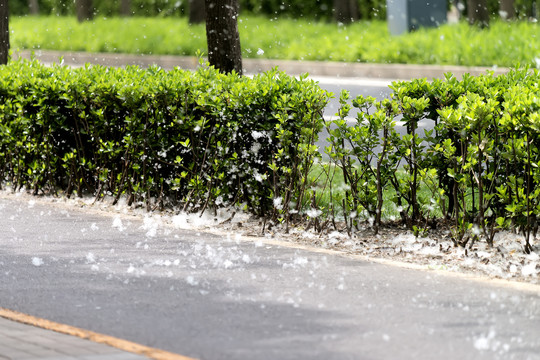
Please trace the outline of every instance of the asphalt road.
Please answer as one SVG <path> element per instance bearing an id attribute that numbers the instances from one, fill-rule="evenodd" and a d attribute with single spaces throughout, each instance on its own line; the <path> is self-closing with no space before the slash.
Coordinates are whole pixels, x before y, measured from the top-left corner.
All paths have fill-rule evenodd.
<path id="1" fill-rule="evenodd" d="M 201 359 L 416 359 L 540 359 L 540 294 L 536 286 L 526 291 L 493 283 L 374 263 L 347 256 L 292 248 L 262 239 L 241 237 L 233 233 L 221 236 L 177 229 L 157 218 L 100 212 L 0 192 L 0 306 L 14 310 Z"/>

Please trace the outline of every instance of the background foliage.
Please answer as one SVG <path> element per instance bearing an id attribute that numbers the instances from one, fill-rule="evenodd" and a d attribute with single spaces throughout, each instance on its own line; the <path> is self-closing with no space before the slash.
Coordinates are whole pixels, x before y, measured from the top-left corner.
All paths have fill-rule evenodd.
<path id="1" fill-rule="evenodd" d="M 332 8 L 333 0 L 294 0 L 290 1 L 274 0 L 240 0 L 241 12 L 245 14 L 260 15 L 272 18 L 281 17 L 331 20 L 333 15 Z M 185 16 L 187 12 L 188 0 L 132 0 L 132 11 L 134 16 Z M 38 0 L 41 15 L 74 15 L 74 9 L 72 0 Z M 365 19 L 384 19 L 386 15 L 386 2 L 382 0 L 359 0 L 360 18 Z M 97 15 L 110 17 L 119 15 L 120 0 L 93 0 Z M 28 0 L 9 0 L 11 12 L 16 15 L 28 15 Z"/>
<path id="2" fill-rule="evenodd" d="M 327 21 L 333 18 L 333 0 L 292 0 L 288 1 L 278 0 L 239 0 L 242 14 L 261 15 L 271 18 L 280 17 L 318 19 Z M 188 0 L 132 0 L 132 11 L 134 16 L 186 16 Z M 375 19 L 386 19 L 386 0 L 358 0 L 359 16 L 362 20 Z M 74 10 L 72 0 L 38 0 L 41 15 L 74 15 Z M 93 0 L 97 15 L 110 17 L 119 15 L 120 0 Z M 515 0 L 515 7 L 518 18 L 526 19 L 535 15 L 535 0 Z M 28 0 L 9 0 L 9 4 L 12 14 L 19 15 L 28 15 Z M 499 0 L 487 0 L 489 12 L 494 17 L 498 17 L 499 5 Z M 466 1 L 462 1 L 464 8 L 462 15 L 466 15 Z"/>
<path id="3" fill-rule="evenodd" d="M 389 35 L 386 23 L 382 21 L 357 22 L 349 26 L 303 20 L 285 19 L 273 20 L 261 17 L 246 16 L 239 19 L 239 28 L 244 58 L 254 58 L 389 63 L 404 63 L 482 66 L 513 66 L 518 64 L 536 67 L 540 60 L 540 34 L 538 24 L 526 22 L 511 23 L 500 21 L 494 21 L 489 29 L 481 30 L 463 23 L 443 26 L 437 29 L 425 29 L 395 37 Z M 185 18 L 96 18 L 93 22 L 78 23 L 74 17 L 13 17 L 10 23 L 12 48 L 61 50 L 153 54 L 195 55 L 206 50 L 206 38 L 204 25 L 189 26 Z"/>

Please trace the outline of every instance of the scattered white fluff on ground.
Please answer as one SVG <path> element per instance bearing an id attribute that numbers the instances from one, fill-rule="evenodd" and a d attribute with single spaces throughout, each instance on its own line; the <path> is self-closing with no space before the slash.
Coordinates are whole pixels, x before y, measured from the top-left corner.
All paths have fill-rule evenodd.
<path id="1" fill-rule="evenodd" d="M 291 263 L 283 263 L 282 265 L 283 269 L 292 269 L 305 268 L 308 264 L 309 260 L 305 257 L 299 256 L 296 253 L 294 259 Z"/>
<path id="2" fill-rule="evenodd" d="M 489 334 L 484 334 L 480 336 L 474 340 L 473 344 L 476 349 L 480 351 L 488 351 L 497 352 L 502 355 L 510 350 L 510 345 L 502 342 L 496 339 L 496 333 L 494 329 L 490 329 Z"/>
<path id="3" fill-rule="evenodd" d="M 195 286 L 199 285 L 199 283 L 193 276 L 188 276 L 186 277 L 186 281 L 189 285 L 193 286 Z"/>
<path id="4" fill-rule="evenodd" d="M 476 241 L 473 248 L 454 247 L 448 236 L 439 238 L 418 238 L 405 230 L 396 229 L 394 236 L 370 236 L 368 230 L 365 237 L 354 234 L 350 238 L 346 232 L 331 231 L 325 234 L 316 233 L 311 229 L 291 228 L 288 235 L 278 225 L 261 235 L 262 224 L 250 215 L 234 209 L 223 209 L 215 213 L 207 211 L 201 215 L 173 211 L 148 213 L 143 207 L 128 207 L 124 198 L 114 206 L 109 198 L 94 203 L 94 197 L 72 198 L 45 196 L 37 199 L 22 190 L 14 193 L 7 186 L 1 192 L 4 197 L 14 196 L 23 199 L 29 207 L 35 207 L 38 201 L 43 201 L 100 211 L 112 214 L 112 228 L 124 233 L 130 226 L 129 215 L 142 220 L 142 230 L 146 231 L 147 240 L 138 247 L 146 249 L 152 248 L 153 241 L 159 240 L 159 236 L 173 229 L 184 229 L 193 230 L 202 229 L 227 233 L 227 242 L 252 241 L 255 249 L 266 245 L 265 239 L 295 242 L 373 257 L 388 258 L 425 265 L 426 268 L 478 273 L 493 277 L 540 283 L 540 243 L 538 239 L 530 238 L 534 251 L 529 254 L 524 253 L 525 240 L 523 236 L 510 232 L 500 232 L 495 235 L 493 248 L 489 247 L 486 241 Z M 218 247 L 203 248 L 193 250 L 194 254 L 205 261 L 206 265 L 224 269 L 240 269 L 258 260 L 253 254 L 246 254 L 234 249 L 223 250 Z M 302 266 L 302 258 L 288 262 L 285 267 L 298 268 Z M 82 255 L 87 263 L 98 266 L 97 259 L 90 254 Z M 43 265 L 43 259 L 34 256 L 31 263 L 35 266 Z M 128 270 L 138 276 L 144 273 L 132 265 Z M 87 230 L 96 231 L 100 228 L 95 223 L 90 223 Z M 65 211 L 65 217 L 69 217 L 69 211 Z"/>
<path id="5" fill-rule="evenodd" d="M 192 229 L 216 226 L 224 222 L 228 221 L 233 224 L 246 221 L 249 217 L 249 215 L 242 212 L 229 209 L 220 209 L 214 216 L 207 211 L 202 214 L 198 213 L 192 213 L 180 212 L 177 214 L 170 217 L 171 222 L 176 228 L 189 230 Z"/>
<path id="6" fill-rule="evenodd" d="M 113 220 L 113 222 L 112 227 L 117 229 L 121 232 L 122 232 L 127 228 L 125 228 L 121 219 L 119 216 L 116 216 Z"/>
<path id="7" fill-rule="evenodd" d="M 537 265 L 539 265 L 535 262 L 533 262 L 523 266 L 521 271 L 523 276 L 535 276 L 538 274 Z"/>
<path id="8" fill-rule="evenodd" d="M 38 267 L 44 264 L 44 262 L 42 258 L 36 257 L 32 257 L 32 264 L 37 267 Z"/>
<path id="9" fill-rule="evenodd" d="M 474 347 L 478 350 L 489 350 L 491 347 L 491 343 L 492 341 L 495 337 L 495 333 L 492 329 L 489 334 L 478 337 L 474 342 Z"/>
<path id="10" fill-rule="evenodd" d="M 404 234 L 400 234 L 393 239 L 392 242 L 394 245 L 403 244 L 413 244 L 417 242 L 417 239 L 413 234 L 409 233 L 402 233 Z"/>
<path id="11" fill-rule="evenodd" d="M 95 256 L 93 253 L 89 252 L 86 256 L 86 261 L 88 264 L 93 263 L 97 262 L 96 261 Z"/>
<path id="12" fill-rule="evenodd" d="M 425 255 L 430 255 L 434 256 L 440 254 L 440 251 L 438 246 L 423 246 L 419 251 L 420 254 Z"/>
<path id="13" fill-rule="evenodd" d="M 153 215 L 145 215 L 143 219 L 143 224 L 141 227 L 142 229 L 147 231 L 146 234 L 147 237 L 155 237 L 157 234 L 158 230 L 162 225 L 162 221 L 160 217 L 161 216 Z"/>

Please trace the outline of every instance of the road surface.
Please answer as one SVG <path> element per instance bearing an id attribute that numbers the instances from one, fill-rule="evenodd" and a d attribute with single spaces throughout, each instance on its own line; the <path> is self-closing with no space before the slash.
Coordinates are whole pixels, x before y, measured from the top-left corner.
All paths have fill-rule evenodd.
<path id="1" fill-rule="evenodd" d="M 292 359 L 540 359 L 540 291 L 532 286 L 526 291 L 493 283 L 375 263 L 344 255 L 299 249 L 265 239 L 247 238 L 235 233 L 220 235 L 178 229 L 159 217 L 125 215 L 121 210 L 108 213 L 22 196 L 0 193 L 0 306 L 32 315 L 200 359 Z M 182 217 L 174 217 L 171 222 L 182 223 Z"/>

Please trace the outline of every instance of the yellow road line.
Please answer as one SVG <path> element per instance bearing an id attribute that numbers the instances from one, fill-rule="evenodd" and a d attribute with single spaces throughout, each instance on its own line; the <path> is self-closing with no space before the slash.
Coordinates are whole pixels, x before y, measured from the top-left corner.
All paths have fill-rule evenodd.
<path id="1" fill-rule="evenodd" d="M 158 360 L 195 360 L 195 359 L 149 347 L 125 340 L 71 326 L 51 321 L 0 307 L 0 317 L 10 320 L 29 325 L 88 340 L 93 342 L 107 345 L 124 351 L 146 356 L 151 359 Z"/>

